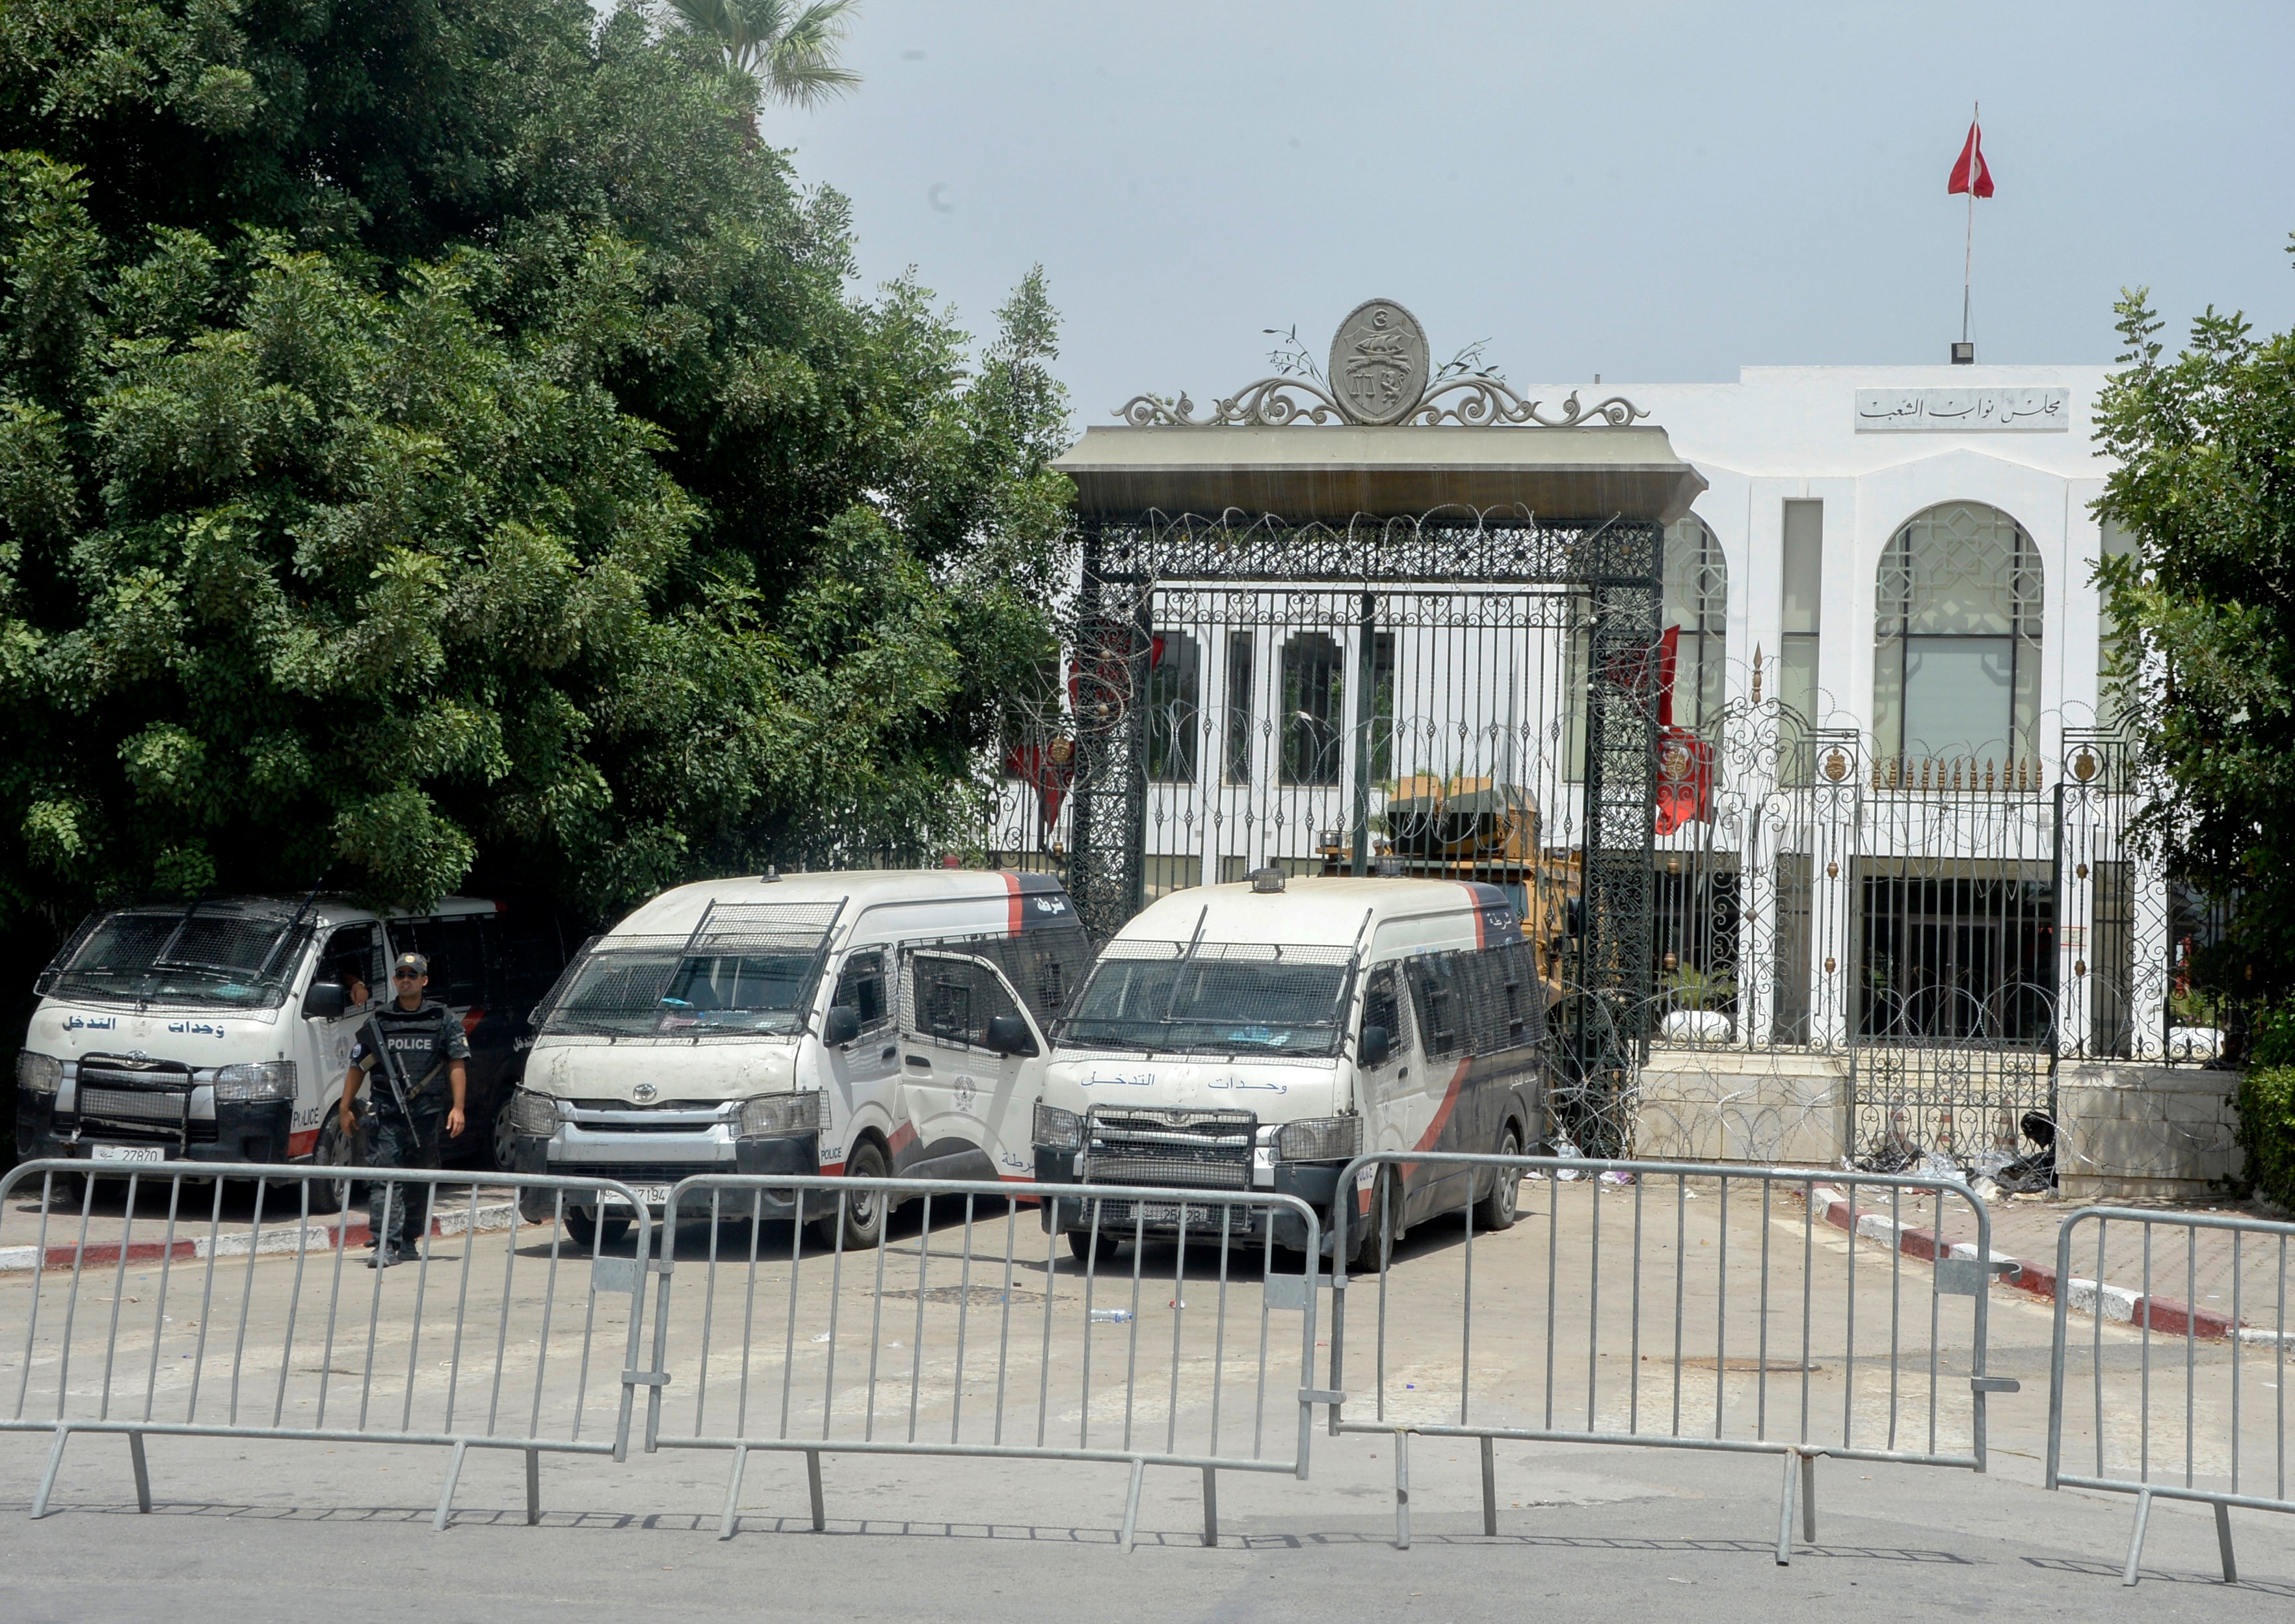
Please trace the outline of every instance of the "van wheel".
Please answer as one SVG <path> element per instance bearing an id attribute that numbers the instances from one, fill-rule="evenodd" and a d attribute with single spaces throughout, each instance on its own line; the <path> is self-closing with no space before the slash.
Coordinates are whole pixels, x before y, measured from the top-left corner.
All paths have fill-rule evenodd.
<path id="1" fill-rule="evenodd" d="M 879 1189 L 821 1192 L 824 1196 L 834 1196 L 841 1202 L 842 1219 L 834 1214 L 818 1220 L 813 1228 L 823 1249 L 835 1250 L 839 1245 L 838 1229 L 842 1228 L 841 1247 L 847 1252 L 877 1248 L 884 1233 L 887 1209 L 886 1192 Z M 883 1151 L 873 1139 L 863 1139 L 855 1145 L 845 1161 L 845 1176 L 856 1179 L 880 1179 L 886 1176 L 886 1163 Z"/>
<path id="2" fill-rule="evenodd" d="M 1089 1267 L 1093 1257 L 1095 1231 L 1089 1229 L 1066 1231 L 1067 1245 L 1073 1258 L 1079 1263 Z M 1111 1236 L 1102 1240 L 1098 1249 L 1102 1257 L 1112 1253 L 1116 1244 Z"/>
<path id="3" fill-rule="evenodd" d="M 357 1163 L 357 1150 L 355 1140 L 347 1140 L 340 1130 L 339 1113 L 330 1111 L 325 1116 L 314 1151 L 313 1164 L 322 1167 L 348 1167 Z M 315 1214 L 341 1212 L 356 1197 L 353 1180 L 346 1179 L 314 1179 L 309 1184 L 309 1211 Z"/>
<path id="4" fill-rule="evenodd" d="M 498 1100 L 491 1122 L 489 1135 L 491 1164 L 496 1171 L 515 1172 L 516 1133 L 510 1107 L 511 1091 L 505 1091 Z"/>
<path id="5" fill-rule="evenodd" d="M 1349 1267 L 1357 1273 L 1379 1273 L 1391 1263 L 1396 1232 L 1396 1193 L 1390 1170 L 1382 1167 L 1376 1177 L 1370 1212 L 1360 1218 L 1356 1245 Z"/>
<path id="6" fill-rule="evenodd" d="M 1511 1228 L 1517 1216 L 1521 1171 L 1519 1168 L 1494 1169 L 1494 1181 L 1489 1193 L 1476 1206 L 1474 1216 L 1474 1228 L 1484 1232 L 1498 1232 Z M 1522 1155 L 1519 1130 L 1510 1122 L 1502 1135 L 1496 1154 L 1508 1158 Z"/>
<path id="7" fill-rule="evenodd" d="M 614 1216 L 600 1218 L 582 1210 L 568 1208 L 565 1216 L 567 1228 L 576 1243 L 595 1253 L 600 1245 L 609 1246 L 617 1244 L 628 1233 L 632 1220 L 628 1217 Z"/>

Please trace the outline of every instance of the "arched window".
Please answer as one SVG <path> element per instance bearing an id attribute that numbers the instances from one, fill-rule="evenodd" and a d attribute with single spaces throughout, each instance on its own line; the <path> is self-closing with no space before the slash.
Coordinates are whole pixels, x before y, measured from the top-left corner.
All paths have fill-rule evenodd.
<path id="1" fill-rule="evenodd" d="M 1148 769 L 1151 781 L 1192 783 L 1197 777 L 1198 743 L 1201 733 L 1201 651 L 1195 639 L 1181 632 L 1156 632 L 1153 659 L 1148 682 Z"/>
<path id="2" fill-rule="evenodd" d="M 1280 663 L 1280 695 L 1281 779 L 1286 785 L 1333 786 L 1341 782 L 1342 742 L 1346 728 L 1344 669 L 1341 649 L 1336 641 L 1321 632 L 1298 632 L 1283 644 Z"/>
<path id="3" fill-rule="evenodd" d="M 1710 725 L 1718 717 L 1726 700 L 1726 631 L 1728 583 L 1722 549 L 1709 526 L 1693 514 L 1668 529 L 1663 559 L 1662 624 L 1680 629 L 1670 710 L 1675 726 L 1695 730 Z"/>
<path id="4" fill-rule="evenodd" d="M 1915 760 L 1961 758 L 2012 763 L 2037 755 L 2044 581 L 2038 552 L 2028 534 L 2011 516 L 1981 503 L 1951 502 L 1929 509 L 1905 525 L 1883 553 L 1877 577 L 1874 728 L 1882 755 Z"/>

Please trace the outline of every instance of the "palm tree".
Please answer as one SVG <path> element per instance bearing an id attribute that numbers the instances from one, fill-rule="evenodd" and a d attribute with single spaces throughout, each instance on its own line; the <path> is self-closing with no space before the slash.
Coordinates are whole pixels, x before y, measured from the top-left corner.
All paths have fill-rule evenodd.
<path id="1" fill-rule="evenodd" d="M 861 78 L 835 60 L 858 0 L 815 0 L 799 9 L 791 0 L 669 0 L 670 7 L 687 31 L 715 43 L 722 52 L 728 69 L 754 78 L 765 95 L 779 102 L 808 108 L 830 96 L 842 95 Z"/>

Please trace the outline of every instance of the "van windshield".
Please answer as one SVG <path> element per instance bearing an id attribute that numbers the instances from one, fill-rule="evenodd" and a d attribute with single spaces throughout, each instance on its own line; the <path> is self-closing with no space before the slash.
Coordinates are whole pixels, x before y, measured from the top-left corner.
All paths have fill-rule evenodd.
<path id="1" fill-rule="evenodd" d="M 772 917 L 730 918 L 715 910 L 694 933 L 683 936 L 612 935 L 599 939 L 573 964 L 538 1018 L 539 1036 L 692 1040 L 790 1035 L 801 1031 L 824 964 L 835 906 L 795 905 L 770 911 Z M 745 916 L 768 912 L 753 908 L 739 910 Z"/>
<path id="2" fill-rule="evenodd" d="M 1354 969 L 1352 950 L 1325 946 L 1155 943 L 1119 941 L 1112 943 L 1058 1029 L 1055 1041 L 1069 1046 L 1124 1049 L 1152 1052 L 1326 1057 L 1337 1052 Z"/>
<path id="3" fill-rule="evenodd" d="M 283 1002 L 311 932 L 304 913 L 291 902 L 207 899 L 183 909 L 127 910 L 106 914 L 84 926 L 52 964 L 41 987 L 47 995 L 75 1000 L 213 1008 L 270 1008 Z"/>

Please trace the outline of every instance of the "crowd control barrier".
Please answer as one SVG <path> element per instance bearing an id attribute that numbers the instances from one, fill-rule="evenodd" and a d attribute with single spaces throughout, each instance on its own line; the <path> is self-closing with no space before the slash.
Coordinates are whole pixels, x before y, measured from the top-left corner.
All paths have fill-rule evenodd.
<path id="1" fill-rule="evenodd" d="M 2046 1463 L 2047 1485 L 2132 1494 L 2137 1498 L 2122 1583 L 2135 1585 L 2153 1500 L 2200 1501 L 2213 1507 L 2223 1579 L 2237 1582 L 2230 1509 L 2295 1512 L 2288 1479 L 2289 1244 L 2295 1224 L 2206 1214 L 2098 1207 L 2076 1212 L 2059 1228 Z M 2229 1261 L 2214 1248 L 2203 1271 L 2198 1237 L 2209 1232 L 2230 1235 Z M 2090 1310 L 2090 1324 L 2075 1333 L 2068 1315 L 2076 1301 Z M 2111 1274 L 2140 1284 L 2140 1293 L 2102 1285 Z M 2078 1279 L 2071 1271 L 2090 1258 L 2095 1273 Z"/>
<path id="2" fill-rule="evenodd" d="M 1401 1168 L 1450 1170 L 1455 1205 L 1509 1175 L 1525 1179 L 1518 1221 L 1544 1230 L 1497 1245 L 1471 1206 L 1458 1244 L 1363 1274 L 1335 1267 L 1329 1386 L 1345 1397 L 1329 1410 L 1332 1432 L 1390 1435 L 1394 1446 L 1396 1544 L 1410 1544 L 1409 1446 L 1412 1434 L 1480 1440 L 1484 1532 L 1497 1532 L 1496 1440 L 1562 1441 L 1773 1455 L 1785 1460 L 1775 1560 L 1789 1563 L 1797 1504 L 1805 1541 L 1816 1539 L 1816 1461 L 1821 1457 L 1984 1470 L 1986 1399 L 2018 1384 L 1986 1374 L 1990 1220 L 1983 1202 L 1953 1179 L 1581 1158 L 1384 1153 L 1358 1157 L 1342 1176 L 1331 1220 L 1336 1257 L 1346 1258 L 1376 1203 L 1394 1201 Z M 1434 1311 L 1454 1315 L 1455 1353 L 1398 1370 L 1388 1326 L 1406 1313 L 1421 1332 Z M 1818 1187 L 1846 1192 L 1849 1235 L 1827 1223 Z M 1973 1235 L 1965 1257 L 1918 1241 L 1949 1228 Z M 1901 1240 L 1883 1257 L 1857 1244 L 1860 1226 Z"/>
<path id="3" fill-rule="evenodd" d="M 1130 1466 L 1122 1542 L 1131 1547 L 1146 1467 L 1194 1468 L 1202 1473 L 1205 1542 L 1216 1543 L 1218 1472 L 1307 1474 L 1313 1384 L 1319 1279 L 1319 1217 L 1294 1196 L 1232 1190 L 726 1174 L 687 1179 L 670 1193 L 681 1222 L 709 1218 L 698 1256 L 672 1225 L 659 1265 L 645 1448 L 715 1449 L 731 1454 L 720 1537 L 735 1534 L 746 1462 L 754 1451 L 804 1454 L 814 1528 L 825 1523 L 821 1457 L 843 1454 L 960 1456 L 1110 1463 Z M 883 1223 L 874 1245 L 846 1249 L 846 1206 L 862 1196 L 913 1204 L 913 1212 Z M 1043 1202 L 1092 1221 L 1081 1247 L 1043 1223 Z M 1304 1227 L 1306 1261 L 1278 1255 L 1273 1237 L 1278 1213 Z M 800 1207 L 813 1222 L 780 1222 Z"/>
<path id="4" fill-rule="evenodd" d="M 636 1216 L 635 1257 L 650 1248 L 651 1226 L 629 1187 L 612 1180 L 396 1169 L 357 1175 L 395 1181 L 427 1220 L 417 1252 L 396 1268 L 368 1269 L 364 1212 L 346 1211 L 343 1169 L 157 1162 L 100 1172 L 84 1159 L 23 1163 L 0 1179 L 0 1430 L 53 1433 L 30 1514 L 45 1515 L 69 1441 L 81 1432 L 126 1436 L 140 1510 L 152 1507 L 146 1439 L 165 1436 L 444 1445 L 452 1450 L 434 1524 L 445 1529 L 467 1450 L 484 1448 L 525 1453 L 527 1521 L 539 1517 L 539 1456 L 545 1451 L 625 1457 L 641 1352 L 641 1275 L 627 1260 L 593 1259 L 565 1242 L 565 1228 L 520 1228 L 518 1202 L 537 1219 L 563 1219 L 572 1196 L 592 1211 L 619 1200 Z"/>

